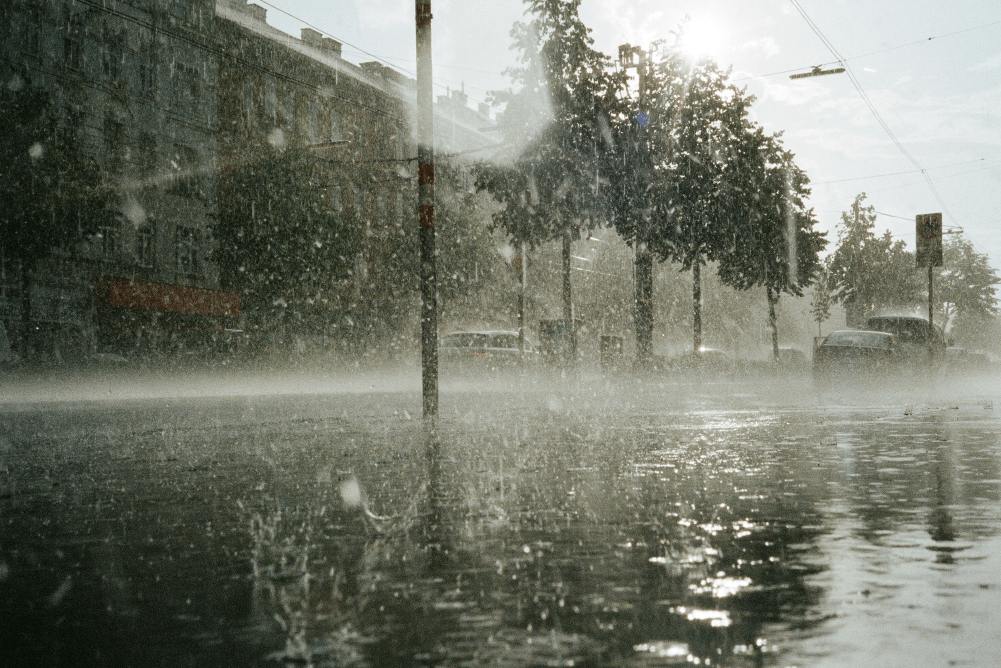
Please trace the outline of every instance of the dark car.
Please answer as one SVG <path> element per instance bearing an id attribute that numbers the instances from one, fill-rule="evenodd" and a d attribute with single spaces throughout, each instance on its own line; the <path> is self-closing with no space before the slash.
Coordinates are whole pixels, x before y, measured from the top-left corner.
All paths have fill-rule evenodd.
<path id="1" fill-rule="evenodd" d="M 946 340 L 941 330 L 937 327 L 929 328 L 928 319 L 914 316 L 879 315 L 868 317 L 866 324 L 866 330 L 884 332 L 893 335 L 899 348 L 899 355 L 911 362 L 916 363 L 926 361 L 930 348 L 939 359 L 943 358 L 946 350 Z"/>
<path id="2" fill-rule="evenodd" d="M 524 351 L 519 350 L 519 335 L 517 331 L 465 331 L 452 333 L 442 337 L 439 354 L 443 366 L 455 368 L 501 368 L 518 366 L 519 362 L 534 364 L 538 362 L 540 357 L 538 350 L 529 339 L 525 338 Z"/>
<path id="3" fill-rule="evenodd" d="M 814 378 L 820 385 L 827 386 L 837 382 L 853 382 L 884 378 L 888 374 L 897 370 L 900 359 L 894 335 L 883 332 L 856 330 L 843 330 L 834 332 L 827 337 L 814 353 L 813 364 Z"/>

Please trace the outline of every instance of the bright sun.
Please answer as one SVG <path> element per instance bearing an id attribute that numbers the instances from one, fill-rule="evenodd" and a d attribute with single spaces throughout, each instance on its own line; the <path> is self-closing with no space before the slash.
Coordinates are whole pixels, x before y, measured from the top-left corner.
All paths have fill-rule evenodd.
<path id="1" fill-rule="evenodd" d="M 715 56 L 718 52 L 721 40 L 719 27 L 714 25 L 706 19 L 694 18 L 687 22 L 680 40 L 680 47 L 687 54 L 692 57 Z"/>

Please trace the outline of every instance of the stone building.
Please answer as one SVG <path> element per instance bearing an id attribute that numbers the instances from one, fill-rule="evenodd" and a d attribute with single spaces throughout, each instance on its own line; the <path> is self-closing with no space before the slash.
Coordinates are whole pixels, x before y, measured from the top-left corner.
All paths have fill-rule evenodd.
<path id="1" fill-rule="evenodd" d="M 34 343 L 38 357 L 54 359 L 102 350 L 144 355 L 202 344 L 236 321 L 240 309 L 236 295 L 220 293 L 212 230 L 216 209 L 215 190 L 218 58 L 212 42 L 213 0 L 7 0 L 0 12 L 0 75 L 7 84 L 19 76 L 32 86 L 45 88 L 62 110 L 81 119 L 80 146 L 99 163 L 106 184 L 114 190 L 118 219 L 76 249 L 59 249 L 31 281 L 32 319 L 40 333 Z M 0 314 L 9 332 L 18 330 L 16 266 L 3 262 L 3 289 L 0 298 Z"/>
<path id="2" fill-rule="evenodd" d="M 360 338 L 379 338 L 406 330 L 417 313 L 416 296 L 401 274 L 405 254 L 417 255 L 416 245 L 407 247 L 408 229 L 416 227 L 415 81 L 378 61 L 355 65 L 342 58 L 342 43 L 305 27 L 298 39 L 267 24 L 266 9 L 243 0 L 218 0 L 216 34 L 222 55 L 219 62 L 219 159 L 222 172 L 257 166 L 275 160 L 280 154 L 295 152 L 304 157 L 301 177 L 320 193 L 317 201 L 330 213 L 330 225 L 344 229 L 342 252 L 335 253 L 316 280 L 301 280 L 277 292 L 255 292 L 251 278 L 253 259 L 249 251 L 222 268 L 224 284 L 242 287 L 249 327 L 286 345 L 311 340 L 346 342 Z M 453 95 L 440 97 L 435 109 L 436 150 L 443 154 L 473 155 L 476 150 L 495 146 L 488 109 L 468 109 L 464 95 L 457 91 Z M 255 231 L 254 217 L 263 219 L 264 194 L 234 192 L 225 185 L 220 193 L 223 221 L 239 227 L 240 239 L 229 237 L 235 246 Z M 277 229 L 255 237 L 255 244 L 273 244 L 294 255 L 295 251 L 274 238 L 292 233 L 293 220 L 270 218 L 268 224 Z M 273 268 L 275 258 L 267 256 L 257 260 Z M 345 240 L 356 230 L 357 242 L 349 247 Z M 297 211 L 299 217 L 320 214 Z"/>
<path id="3" fill-rule="evenodd" d="M 207 351 L 238 329 L 280 328 L 290 324 L 317 337 L 341 336 L 337 328 L 357 321 L 360 313 L 390 329 L 401 327 L 400 313 L 417 311 L 412 294 L 394 289 L 403 256 L 417 249 L 404 247 L 407 228 L 415 225 L 416 190 L 414 80 L 375 61 L 355 65 L 343 59 L 339 42 L 305 28 L 298 39 L 267 25 L 265 9 L 242 0 L 6 0 L 0 4 L 0 79 L 8 84 L 18 77 L 49 92 L 66 116 L 82 120 L 78 143 L 100 166 L 103 180 L 113 191 L 118 219 L 74 248 L 57 249 L 31 280 L 32 323 L 38 327 L 35 355 L 52 361 L 104 351 L 139 357 L 171 356 L 194 349 Z M 258 212 L 255 192 L 227 190 L 222 177 L 241 166 L 261 164 L 283 153 L 301 155 L 310 165 L 303 179 L 317 195 L 311 215 L 352 232 L 331 241 L 339 251 L 281 298 L 267 300 L 240 287 L 239 265 L 222 263 L 232 249 L 219 247 L 221 220 L 245 214 L 251 229 Z M 471 110 L 461 91 L 439 97 L 435 112 L 436 151 L 443 154 L 466 154 L 495 145 L 488 110 Z M 20 329 L 18 263 L 0 257 L 0 320 L 12 337 Z M 247 213 L 233 208 L 234 201 L 250 205 Z M 301 321 L 293 324 L 285 315 L 296 310 Z"/>

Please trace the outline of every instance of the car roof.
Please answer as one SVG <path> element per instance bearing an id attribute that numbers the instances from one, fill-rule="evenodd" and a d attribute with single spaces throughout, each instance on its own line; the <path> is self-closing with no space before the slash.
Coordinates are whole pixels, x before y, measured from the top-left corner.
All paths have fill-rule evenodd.
<path id="1" fill-rule="evenodd" d="M 895 339 L 894 335 L 890 333 L 878 331 L 849 329 L 845 330 L 839 330 L 831 333 L 824 339 L 824 345 L 829 341 L 836 341 L 840 339 L 850 338 L 853 336 L 865 335 L 869 340 L 884 339 Z"/>

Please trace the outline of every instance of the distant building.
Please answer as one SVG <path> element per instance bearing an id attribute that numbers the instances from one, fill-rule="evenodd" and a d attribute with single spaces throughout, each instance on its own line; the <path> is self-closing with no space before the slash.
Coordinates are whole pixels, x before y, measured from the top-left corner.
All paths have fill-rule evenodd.
<path id="1" fill-rule="evenodd" d="M 68 113 L 82 116 L 81 146 L 100 163 L 106 182 L 114 188 L 120 216 L 117 223 L 102 230 L 82 248 L 64 249 L 33 279 L 31 290 L 33 319 L 42 331 L 40 353 L 57 358 L 101 349 L 141 355 L 204 343 L 214 333 L 235 322 L 240 310 L 234 295 L 218 294 L 219 276 L 213 257 L 212 223 L 216 213 L 215 184 L 217 130 L 216 93 L 218 62 L 211 34 L 214 16 L 213 0 L 172 0 L 166 3 L 131 0 L 14 0 L 0 8 L 0 75 L 5 83 L 22 74 L 33 86 L 45 88 Z M 10 332 L 19 317 L 13 267 L 4 266 L 0 314 Z"/>

